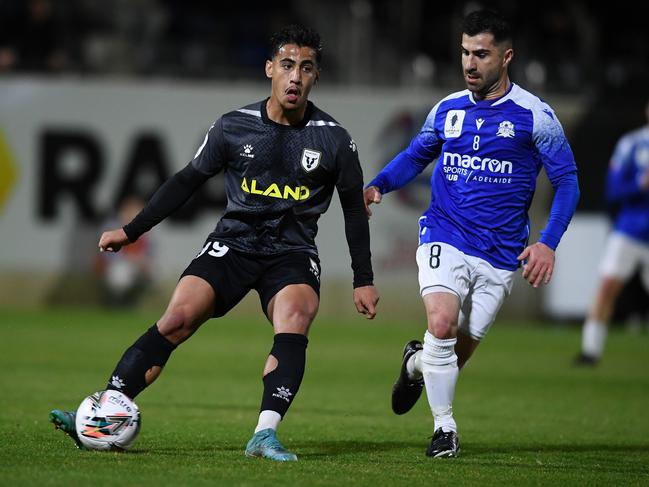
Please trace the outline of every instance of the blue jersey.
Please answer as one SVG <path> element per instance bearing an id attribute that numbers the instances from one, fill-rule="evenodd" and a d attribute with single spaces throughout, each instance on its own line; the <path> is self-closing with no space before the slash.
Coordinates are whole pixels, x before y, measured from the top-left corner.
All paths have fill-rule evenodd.
<path id="1" fill-rule="evenodd" d="M 643 242 L 649 243 L 649 189 L 640 187 L 640 180 L 649 169 L 649 126 L 628 133 L 620 139 L 613 154 L 607 179 L 607 197 L 609 201 L 619 207 L 614 227 L 618 231 Z"/>
<path id="2" fill-rule="evenodd" d="M 450 244 L 467 254 L 483 258 L 497 268 L 515 270 L 519 265 L 517 258 L 529 239 L 529 220 L 527 212 L 532 200 L 539 171 L 543 166 L 556 191 L 548 226 L 542 233 L 540 241 L 555 249 L 574 212 L 579 195 L 574 158 L 561 126 L 552 109 L 537 97 L 512 83 L 508 92 L 497 100 L 475 100 L 471 92 L 467 90 L 452 94 L 440 101 L 430 112 L 421 130 L 408 147 L 387 165 L 368 186 L 376 186 L 383 194 L 403 186 L 437 158 L 431 181 L 431 204 L 420 219 L 420 243 L 439 241 Z"/>

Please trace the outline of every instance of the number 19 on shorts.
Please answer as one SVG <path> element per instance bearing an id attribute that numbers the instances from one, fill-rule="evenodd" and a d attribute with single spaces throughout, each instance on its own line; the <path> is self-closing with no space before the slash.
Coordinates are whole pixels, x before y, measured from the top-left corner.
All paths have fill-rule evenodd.
<path id="1" fill-rule="evenodd" d="M 202 256 L 206 252 L 213 257 L 222 257 L 229 251 L 229 247 L 216 241 L 212 242 L 207 242 L 200 252 L 199 252 L 195 258 Z"/>

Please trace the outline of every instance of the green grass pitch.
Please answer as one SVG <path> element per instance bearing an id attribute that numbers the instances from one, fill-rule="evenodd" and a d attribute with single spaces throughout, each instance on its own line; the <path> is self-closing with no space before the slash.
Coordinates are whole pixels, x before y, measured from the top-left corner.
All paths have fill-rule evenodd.
<path id="1" fill-rule="evenodd" d="M 3 310 L 0 319 L 0 485 L 118 485 L 122 486 L 265 485 L 454 485 L 649 485 L 649 336 L 612 331 L 603 363 L 597 369 L 575 369 L 569 365 L 580 339 L 577 327 L 497 322 L 459 379 L 455 406 L 463 452 L 458 459 L 430 459 L 423 455 L 433 429 L 425 395 L 408 415 L 396 416 L 390 411 L 390 390 L 399 368 L 401 348 L 407 340 L 423 336 L 422 324 L 356 320 L 339 323 L 319 317 L 312 328 L 305 379 L 299 394 L 279 432 L 280 441 L 299 456 L 299 462 L 283 464 L 243 457 L 243 449 L 255 425 L 261 393 L 261 368 L 271 345 L 271 328 L 261 320 L 225 319 L 209 321 L 194 337 L 177 350 L 157 383 L 137 398 L 144 422 L 134 449 L 124 454 L 76 451 L 71 441 L 46 421 L 50 408 L 75 408 L 85 395 L 102 388 L 119 355 L 157 318 L 149 314 L 70 310 L 24 312 Z"/>

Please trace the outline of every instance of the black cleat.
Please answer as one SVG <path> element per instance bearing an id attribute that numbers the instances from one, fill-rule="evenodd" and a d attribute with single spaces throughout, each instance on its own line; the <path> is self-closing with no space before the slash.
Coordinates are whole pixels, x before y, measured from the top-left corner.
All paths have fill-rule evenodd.
<path id="1" fill-rule="evenodd" d="M 453 431 L 445 432 L 440 428 L 435 431 L 435 432 L 432 438 L 430 446 L 426 449 L 426 456 L 437 458 L 448 457 L 457 457 L 460 451 L 459 438 L 457 434 Z"/>
<path id="2" fill-rule="evenodd" d="M 591 355 L 583 354 L 585 353 L 581 353 L 576 356 L 573 362 L 573 365 L 578 366 L 588 366 L 592 367 L 596 366 L 599 362 L 599 358 Z"/>
<path id="3" fill-rule="evenodd" d="M 413 380 L 409 378 L 406 365 L 409 359 L 417 352 L 423 349 L 423 345 L 420 341 L 414 340 L 407 343 L 404 348 L 400 374 L 393 386 L 392 393 L 392 408 L 395 414 L 401 415 L 409 411 L 415 405 L 421 394 L 424 384 L 423 378 Z"/>

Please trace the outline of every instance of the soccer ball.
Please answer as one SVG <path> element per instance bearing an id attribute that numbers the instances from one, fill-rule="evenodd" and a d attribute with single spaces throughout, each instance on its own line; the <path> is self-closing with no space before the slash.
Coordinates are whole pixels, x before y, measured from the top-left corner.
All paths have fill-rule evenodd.
<path id="1" fill-rule="evenodd" d="M 131 447 L 140 432 L 141 421 L 139 409 L 136 404 L 121 392 L 113 390 L 105 390 L 93 393 L 82 401 L 76 413 L 76 429 L 79 439 L 83 445 L 89 449 L 98 450 L 124 451 Z"/>

